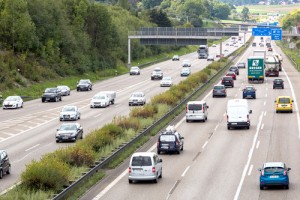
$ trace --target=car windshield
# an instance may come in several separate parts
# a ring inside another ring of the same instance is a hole
[[[17,101],[17,97],[11,96],[10,96],[5,99],[8,101]]]
[[[282,104],[286,104],[290,103],[290,99],[288,98],[279,98],[279,99],[278,103]]]
[[[134,93],[133,92],[132,97],[141,97],[144,96],[140,93]]]
[[[63,124],[60,128],[60,130],[64,130],[62,131],[69,130],[76,130],[77,128],[75,124]]]
[[[220,90],[224,89],[224,86],[214,86],[214,90]]]
[[[176,139],[175,135],[161,135],[160,137],[160,141],[163,142],[172,142],[176,141]]]
[[[223,80],[232,80],[232,77],[223,77]]]
[[[202,104],[189,104],[188,106],[188,110],[202,110]]]
[[[89,81],[87,80],[81,80],[80,79],[79,84],[89,84]]]
[[[264,170],[265,172],[270,173],[283,172],[284,170],[284,168],[280,167],[268,167],[264,168]]]
[[[93,99],[105,99],[105,96],[101,95],[96,95],[98,96],[94,96]]]
[[[235,115],[233,116],[240,115],[240,113],[246,113],[248,112],[247,108],[246,108],[242,106],[231,106],[233,107],[229,107],[231,108],[227,111],[229,115]]]
[[[282,80],[280,79],[275,79],[274,82],[282,82]]]
[[[131,67],[131,70],[138,70],[138,67]]]
[[[67,89],[67,87],[65,86],[57,86],[57,88],[62,90],[63,89]]]
[[[65,112],[75,111],[75,107],[64,107],[62,111]]]
[[[171,80],[171,77],[164,77],[163,79],[164,81],[168,81]]]
[[[247,87],[244,89],[250,91],[254,89],[253,87]]]
[[[131,165],[134,166],[150,166],[152,165],[151,158],[150,156],[136,156],[132,158],[132,162]]]
[[[47,93],[55,93],[56,92],[56,88],[48,88],[44,91]]]

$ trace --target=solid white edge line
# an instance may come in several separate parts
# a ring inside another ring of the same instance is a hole
[[[261,125],[261,130],[263,130],[264,126],[264,124]]]
[[[244,180],[250,163],[253,153],[256,142],[258,137],[259,129],[259,128],[261,125],[263,114],[263,112],[262,112],[259,118],[259,121],[257,126],[255,135],[254,136],[252,146],[249,152],[248,159],[243,171],[241,179],[236,192],[234,198],[234,200],[238,200],[239,196]]]
[[[291,89],[292,95],[293,98],[296,111],[297,120],[298,124],[298,133],[299,133],[298,137],[300,140],[300,121],[299,110],[295,94],[293,86],[285,70],[284,69],[283,67],[282,70],[284,73],[287,79]]]
[[[189,170],[190,166],[188,166],[184,171],[181,176],[184,177],[188,170]]]
[[[266,101],[264,101],[264,107],[266,105]]]
[[[265,116],[266,116],[267,112],[265,110],[264,115]]]
[[[202,149],[204,149],[208,143],[208,141],[207,141],[203,144]]]
[[[98,114],[93,117],[96,118],[102,115],[102,113]]]
[[[258,149],[260,144],[260,141],[257,141],[256,149]]]
[[[253,165],[251,165],[248,172],[248,176],[250,176],[253,168]]]

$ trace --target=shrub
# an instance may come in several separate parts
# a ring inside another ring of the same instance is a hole
[[[158,112],[158,108],[157,105],[151,104],[147,104],[143,107],[138,107],[131,110],[130,115],[131,117],[140,118],[147,118],[152,117]]]
[[[208,75],[203,72],[199,74],[199,82],[204,83],[208,80]]]
[[[52,190],[56,190],[56,191],[68,182],[70,168],[67,164],[56,158],[52,157],[42,158],[40,162],[34,161],[33,161],[28,165],[27,165],[26,169],[21,175],[21,180],[23,184],[27,187],[31,189]]]
[[[70,153],[71,163],[69,163],[73,166],[79,167],[82,166],[88,166],[92,165],[95,159],[94,156],[93,152],[90,148],[85,145],[80,145],[78,144],[73,147]]]
[[[132,129],[136,131],[140,130],[141,126],[140,122],[138,118],[134,117],[116,116],[118,117],[114,117],[113,122],[115,124],[118,126],[123,128],[124,129]],[[131,113],[130,114],[131,116]]]
[[[86,138],[82,141],[82,145],[85,145],[92,149],[92,150],[96,152],[100,152],[100,149],[106,146],[106,145],[110,145],[113,141],[112,137],[107,132],[103,132],[100,128],[100,130],[96,130],[91,133],[85,137]]]
[[[170,106],[176,105],[176,104],[178,100],[179,99],[175,99],[177,98],[173,96],[175,95],[171,95],[173,94],[169,92],[165,92],[155,96],[151,99],[152,104],[163,104],[172,105]]]
[[[218,71],[221,67],[220,62],[214,62],[210,64],[209,67],[211,69],[217,70]]]
[[[115,139],[123,134],[123,131],[121,127],[116,125],[117,124],[109,123],[111,124],[107,124],[102,127],[101,130],[102,131],[105,133],[108,133],[111,137]]]
[[[177,99],[181,100],[184,96],[185,98],[186,93],[185,95],[185,91],[182,91],[181,88],[176,85],[176,86],[171,87],[169,91],[170,93],[176,97],[176,99]]]

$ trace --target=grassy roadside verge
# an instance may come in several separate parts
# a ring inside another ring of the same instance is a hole
[[[300,51],[298,50],[288,48],[287,43],[285,43],[282,41],[278,41],[277,44],[286,55],[293,64],[296,70],[300,72]]]

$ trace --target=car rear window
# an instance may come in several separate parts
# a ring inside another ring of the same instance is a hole
[[[132,158],[132,162],[131,165],[134,166],[150,166],[152,165],[151,158],[150,156],[136,156]]]
[[[188,110],[202,110],[202,104],[188,104]]]
[[[222,78],[224,79],[222,80],[233,80],[232,77],[226,76]]]
[[[214,86],[215,91],[216,90],[220,90],[224,89],[224,86]]]
[[[288,98],[279,98],[279,99],[278,103],[285,104],[286,104],[290,103],[290,99]]]
[[[268,167],[264,169],[264,171],[270,173],[279,172],[283,172],[284,170],[284,168],[280,167]]]
[[[172,142],[176,141],[176,139],[175,135],[161,135],[160,137],[160,141],[163,142]]]

